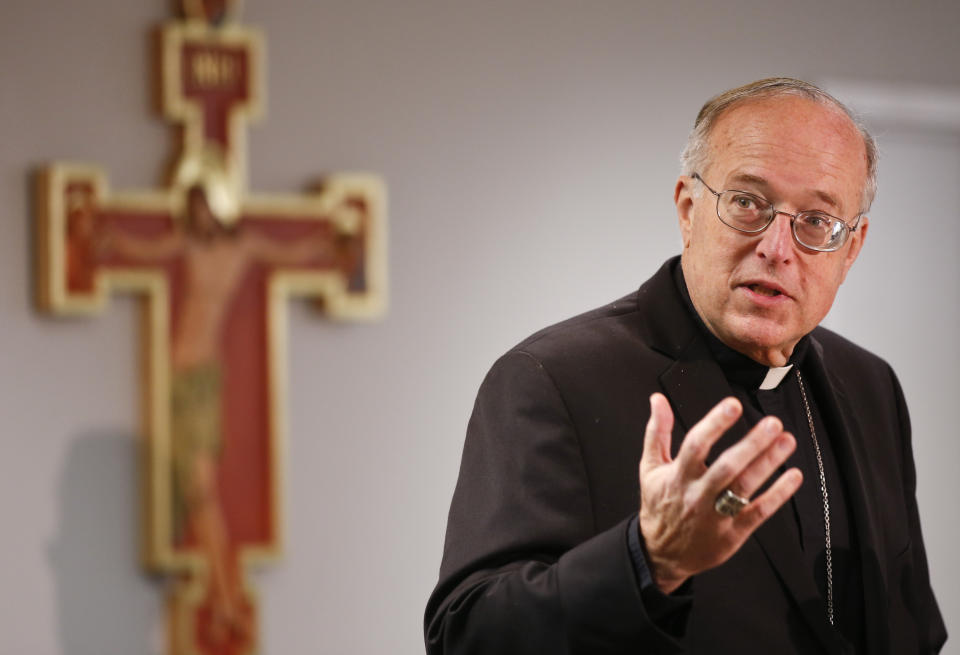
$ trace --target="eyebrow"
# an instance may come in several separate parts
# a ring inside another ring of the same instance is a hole
[[[742,183],[760,187],[766,191],[770,190],[771,185],[765,178],[747,173],[738,173],[731,178],[730,183]],[[821,190],[814,190],[811,192],[822,201],[830,205],[836,212],[842,208],[836,198],[830,194]]]

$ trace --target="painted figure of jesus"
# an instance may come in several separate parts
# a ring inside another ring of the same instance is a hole
[[[226,315],[251,265],[295,266],[313,263],[339,272],[349,281],[362,268],[363,215],[347,206],[337,208],[337,233],[332,237],[327,233],[293,239],[275,239],[236,220],[236,197],[228,183],[225,166],[209,157],[202,167],[181,167],[189,172],[178,180],[185,190],[183,218],[162,235],[142,236],[105,224],[97,248],[101,259],[120,259],[133,264],[155,264],[180,258],[183,268],[176,292],[180,300],[173,318],[170,348],[170,412],[174,527],[178,542],[194,543],[206,566],[207,605],[210,609],[205,638],[218,653],[217,644],[247,644],[254,641],[252,611],[244,592],[236,550],[221,503],[218,473],[224,450],[230,448],[230,435],[223,432],[223,339]]]

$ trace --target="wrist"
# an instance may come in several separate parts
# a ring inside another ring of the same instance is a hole
[[[663,594],[669,594],[675,591],[680,587],[690,578],[690,574],[679,569],[669,558],[662,556],[660,548],[655,537],[651,538],[644,531],[643,511],[638,514],[637,530],[649,575],[652,581]]]

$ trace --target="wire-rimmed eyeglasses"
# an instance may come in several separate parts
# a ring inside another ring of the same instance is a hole
[[[694,173],[690,176],[701,182],[717,199],[717,216],[722,223],[733,229],[746,234],[759,234],[770,226],[778,214],[782,214],[790,218],[793,237],[798,244],[808,249],[823,252],[835,251],[843,246],[850,234],[858,229],[862,213],[854,217],[852,226],[842,219],[820,211],[804,211],[794,214],[776,209],[771,202],[760,196],[740,190],[726,190],[717,192],[706,183],[698,173]]]

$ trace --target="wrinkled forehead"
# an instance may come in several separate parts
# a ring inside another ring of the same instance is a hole
[[[799,141],[806,137],[817,136],[816,140],[841,142],[847,147],[851,148],[866,161],[866,147],[861,133],[851,118],[840,108],[826,102],[795,95],[779,95],[777,96],[745,99],[726,108],[715,118],[708,134],[708,140],[714,148],[719,147],[718,139],[743,137],[757,133]]]
[[[726,182],[728,176],[766,178],[772,183],[775,178],[788,185],[799,185],[811,193],[822,195],[854,195],[843,203],[847,211],[856,211],[868,175],[866,146],[858,128],[842,110],[829,104],[797,96],[778,96],[769,98],[747,100],[727,108],[715,121],[708,136],[707,168],[713,173],[715,183]]]

